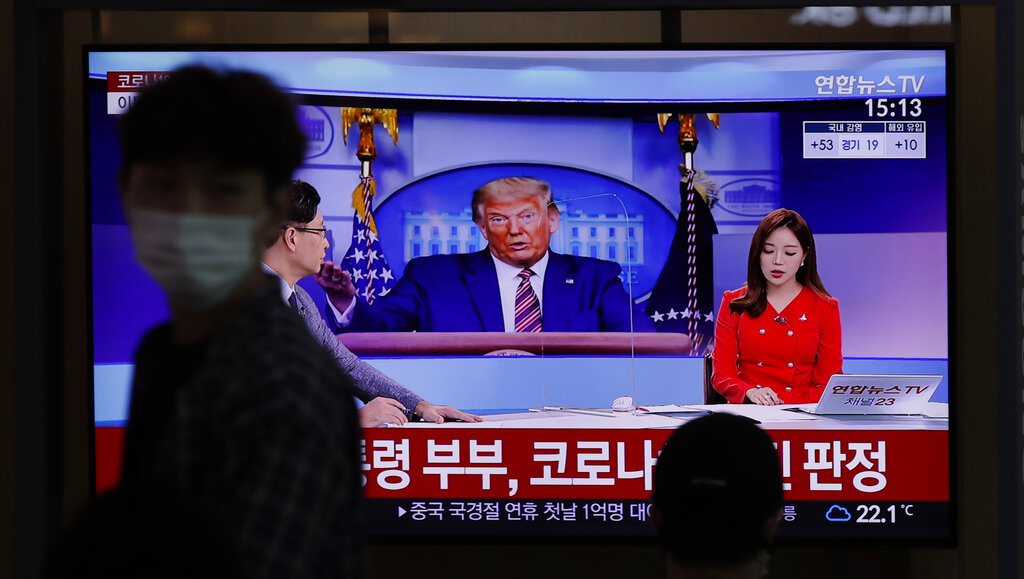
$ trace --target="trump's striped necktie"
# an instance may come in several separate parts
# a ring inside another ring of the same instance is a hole
[[[539,301],[530,282],[530,277],[535,274],[529,269],[524,269],[518,275],[521,279],[515,298],[515,332],[540,332],[542,328],[541,310]]]

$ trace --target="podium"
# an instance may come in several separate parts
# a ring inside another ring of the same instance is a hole
[[[673,333],[587,332],[516,333],[494,332],[383,332],[379,333],[343,333],[337,337],[350,350],[358,356],[487,356],[573,355],[588,356],[671,355],[687,356],[692,344],[687,334]]]

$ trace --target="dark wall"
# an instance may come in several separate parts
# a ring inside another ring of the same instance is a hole
[[[365,42],[372,39],[466,42],[483,35],[501,41],[656,41],[692,28],[701,17],[716,17],[723,41],[785,39],[784,30],[763,27],[764,15],[658,12],[630,12],[602,17],[592,13],[516,14],[459,13],[401,14],[389,20],[387,12],[358,10],[315,17],[303,14],[106,12],[93,0],[37,2],[2,0],[0,16],[0,39],[9,50],[0,51],[0,78],[13,80],[0,98],[0,163],[5,243],[4,270],[12,272],[4,286],[0,327],[10,328],[0,352],[0,365],[5,370],[0,403],[0,561],[12,561],[11,577],[36,577],[45,545],[90,495],[89,436],[88,287],[80,99],[81,44],[120,41],[184,42],[251,41],[263,34],[282,41]],[[1020,445],[1018,380],[1020,348],[999,349],[999,315],[1011,306],[1019,314],[1019,297],[993,299],[1013,292],[997,278],[997,271],[1020,272],[1018,217],[1018,194],[1009,170],[1017,167],[1010,97],[997,102],[998,91],[1013,92],[1021,61],[996,51],[1014,48],[1013,0],[955,8],[949,29],[932,33],[955,41],[957,49],[955,214],[957,377],[958,427],[951,434],[957,452],[960,537],[954,549],[778,549],[772,566],[775,577],[1018,577],[1020,447],[997,445],[997,423]],[[369,547],[370,577],[407,573],[428,577],[661,576],[660,555],[651,547],[586,545],[566,546],[381,545]],[[820,40],[848,41],[841,31],[822,29]],[[921,32],[896,31],[899,40],[919,40]],[[203,9],[199,2],[183,0],[170,6]],[[1000,406],[1007,410],[1000,423],[993,419]],[[999,480],[997,465],[1008,462],[1008,469]],[[745,6],[771,5],[750,0]],[[564,8],[585,4],[561,2]]]

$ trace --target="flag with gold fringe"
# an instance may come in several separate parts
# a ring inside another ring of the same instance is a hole
[[[373,214],[373,200],[376,190],[375,183],[371,175],[360,177],[360,183],[353,193],[353,206],[355,210],[351,243],[341,263],[341,267],[351,275],[352,282],[360,296],[369,304],[373,304],[375,300],[387,294],[395,284],[395,277],[384,256]]]

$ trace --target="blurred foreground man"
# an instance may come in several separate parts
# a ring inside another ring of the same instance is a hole
[[[312,337],[302,321],[281,302],[279,283],[262,272],[259,258],[285,219],[289,181],[306,148],[291,101],[260,75],[186,67],[143,91],[120,125],[124,160],[120,191],[138,261],[165,291],[172,319],[148,332],[137,350],[121,485],[135,494],[157,488],[200,510],[235,549],[246,575],[253,577],[353,577],[361,575],[359,431],[350,380]]]
[[[686,423],[674,432],[663,448],[656,465],[652,498],[654,524],[665,555],[669,579],[754,579],[766,576],[770,549],[782,512],[782,481],[778,457],[770,437],[749,419],[729,414],[713,414]]]

